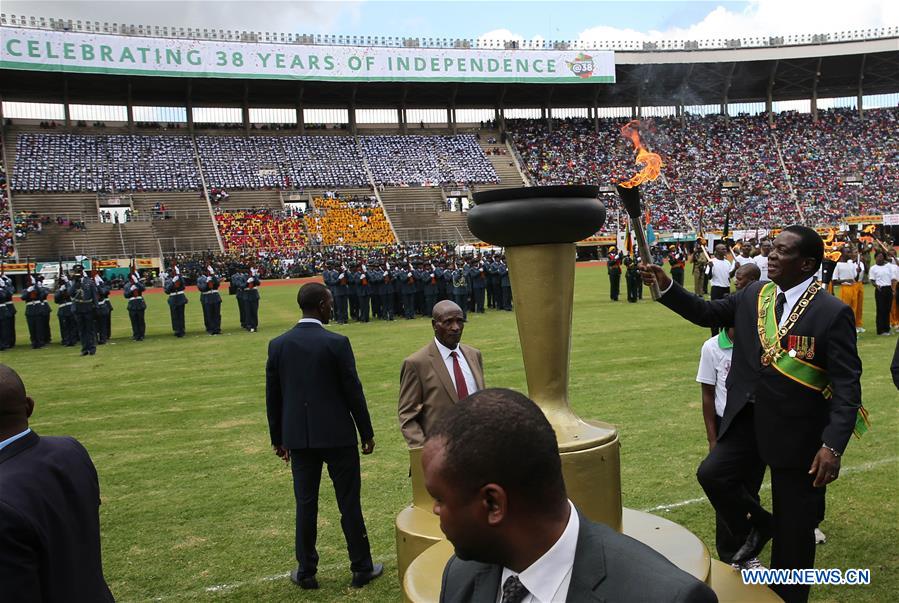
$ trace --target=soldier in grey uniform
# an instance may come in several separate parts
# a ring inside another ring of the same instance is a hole
[[[49,331],[49,320],[45,321],[45,313],[49,316],[49,306],[46,301],[49,292],[42,284],[42,279],[39,275],[29,274],[27,278],[28,285],[21,294],[21,298],[26,304],[25,313],[32,349],[40,349],[49,343]]]
[[[132,271],[124,288],[124,296],[128,301],[127,308],[132,329],[132,339],[135,341],[144,341],[146,327],[145,322],[145,316],[146,304],[142,294],[146,288],[139,275],[132,266]]]
[[[243,297],[246,325],[247,330],[252,333],[257,331],[258,327],[258,311],[260,296],[258,288],[261,284],[257,268],[250,268],[250,272],[246,282],[246,287],[238,295]]]
[[[233,294],[235,295],[239,311],[240,328],[247,329],[245,306],[242,293],[247,284],[247,276],[243,271],[243,269],[239,269],[230,277],[230,284]]]
[[[221,333],[221,298],[218,291],[220,284],[220,279],[215,273],[212,266],[208,265],[205,274],[201,274],[197,280],[197,287],[201,294],[200,300],[203,312],[205,329],[209,335],[217,335]]]
[[[184,281],[177,266],[172,266],[169,270],[164,283],[164,291],[168,296],[172,327],[176,337],[180,338],[185,335],[185,307],[188,302],[185,293],[185,288]]]
[[[76,266],[73,270],[73,276],[69,291],[74,304],[75,314],[81,345],[81,356],[95,354],[96,348],[96,310],[99,299],[98,291],[93,276],[84,276],[82,266]]]
[[[451,287],[453,301],[463,310],[463,320],[467,319],[467,314],[469,306],[469,278],[467,266],[462,262],[461,267],[455,260],[452,269],[446,269],[445,277]]]
[[[111,289],[110,283],[95,273],[94,282],[97,288],[98,296],[98,302],[96,308],[96,313],[97,345],[104,345],[111,337],[111,313],[113,309],[109,296]]]
[[[59,321],[61,341],[63,346],[70,347],[74,346],[78,341],[78,332],[74,306],[70,292],[70,279],[65,275],[60,273],[54,294],[54,301],[57,305],[57,316]]]
[[[14,347],[16,339],[15,328],[15,316],[17,312],[13,301],[13,297],[15,290],[11,279],[0,270],[0,350],[5,350]]]

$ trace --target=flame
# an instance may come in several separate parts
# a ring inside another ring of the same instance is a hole
[[[640,171],[628,180],[618,184],[624,188],[632,188],[645,182],[654,180],[659,177],[661,172],[662,162],[660,155],[650,152],[642,143],[639,133],[640,120],[633,120],[621,127],[621,134],[632,141],[636,153],[635,164],[644,166]]]

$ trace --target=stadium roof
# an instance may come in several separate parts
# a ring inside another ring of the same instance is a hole
[[[0,88],[3,100],[12,101],[100,104],[168,105],[184,106],[188,99],[193,106],[295,107],[299,102],[308,107],[444,107],[452,105],[458,108],[590,107],[695,105],[763,101],[770,97],[773,101],[852,96],[899,92],[899,37],[882,39],[773,47],[695,50],[619,51],[615,53],[616,84],[541,84],[377,82],[341,83],[304,80],[229,79],[110,75],[0,70]]]

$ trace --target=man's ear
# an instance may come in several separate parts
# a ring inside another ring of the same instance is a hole
[[[29,418],[31,417],[34,409],[35,403],[30,397],[26,396],[25,400],[26,404],[26,417]]]
[[[508,498],[507,493],[503,487],[493,483],[489,483],[482,487],[479,493],[488,524],[493,527],[497,526],[507,519],[508,513]]]

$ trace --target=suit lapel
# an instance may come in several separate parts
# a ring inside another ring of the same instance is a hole
[[[460,344],[460,349],[468,364],[474,378],[479,391],[485,388],[484,384],[483,375],[480,369],[480,365],[478,364],[476,356],[473,352],[472,348]]]
[[[502,573],[502,568],[497,565],[490,565],[479,571],[475,578],[469,603],[495,603],[500,586],[499,583]]]
[[[37,444],[40,437],[33,431],[22,437],[0,450],[0,464],[12,458],[21,452],[28,449]]]
[[[567,597],[567,602],[576,603],[587,601],[604,601],[595,591],[606,576],[605,556],[602,538],[589,519],[579,512],[579,531],[572,574]]]
[[[447,392],[451,400],[454,402],[458,401],[458,395],[451,379],[444,361],[437,347],[436,343],[432,341],[430,345],[429,354],[433,370],[440,380]]]

